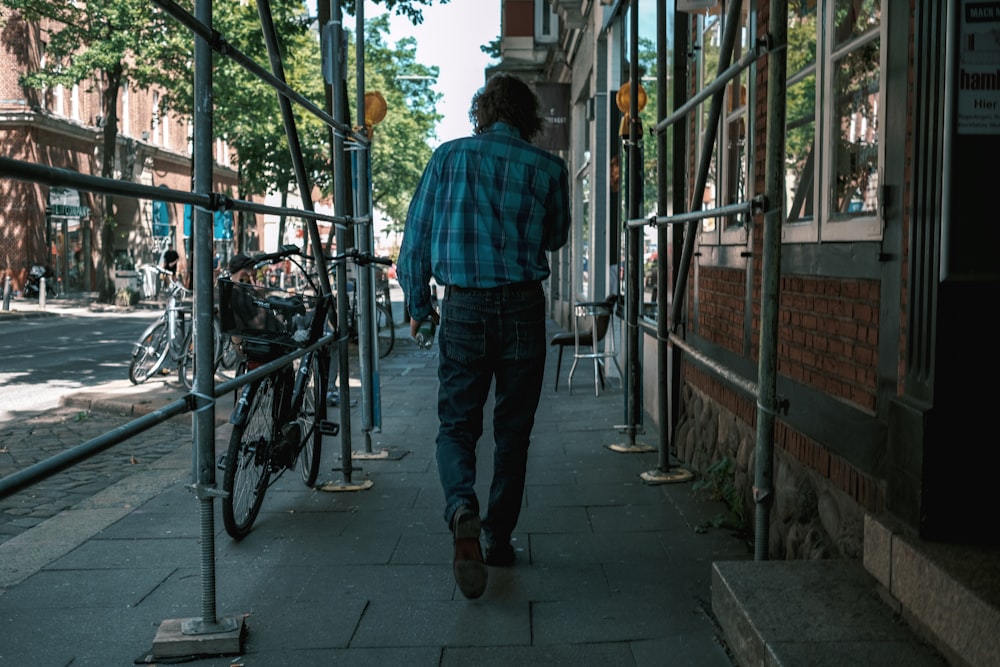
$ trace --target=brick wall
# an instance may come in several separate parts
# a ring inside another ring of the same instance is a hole
[[[697,274],[697,317],[692,306],[689,315],[690,322],[695,323],[695,330],[703,337],[725,348],[743,354],[743,328],[745,304],[745,274],[744,270],[709,266],[701,266]]]
[[[884,484],[877,479],[859,470],[847,460],[831,452],[820,444],[797,431],[779,418],[775,421],[774,443],[776,450],[780,450],[826,481],[834,488],[844,493],[866,511],[878,513],[884,510],[885,498]],[[751,428],[755,428],[757,414],[754,401],[720,382],[715,377],[688,364],[684,371],[685,380],[697,386],[699,390]]]
[[[507,0],[503,6],[503,33],[505,37],[534,37],[534,0]]]
[[[853,280],[807,276],[786,275],[781,278],[778,335],[778,373],[800,383],[849,402],[873,415],[876,407],[879,323],[878,318],[879,282],[871,280]],[[758,349],[759,326],[754,326],[754,350]]]

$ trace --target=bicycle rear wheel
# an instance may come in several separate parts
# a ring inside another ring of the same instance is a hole
[[[391,313],[384,305],[376,304],[375,313],[375,320],[379,358],[383,358],[389,354],[394,346],[395,338],[395,325],[392,319]]]
[[[303,482],[310,487],[315,484],[319,472],[322,447],[322,437],[321,424],[326,418],[326,405],[325,394],[327,365],[321,357],[323,350],[309,355],[309,370],[303,390],[302,406],[299,411],[298,418],[302,440],[299,456],[299,464]]]
[[[189,329],[186,334],[183,343],[181,347],[182,353],[178,362],[178,378],[181,383],[186,389],[190,390],[193,385],[193,379],[196,367],[193,332]]]
[[[191,389],[196,366],[194,343],[194,337],[191,329],[189,329],[182,348],[184,353],[178,363],[178,377],[183,386],[187,389]],[[226,368],[232,368],[235,364],[236,351],[234,346],[229,342],[229,338],[222,335],[218,320],[213,320],[213,339],[214,361],[213,369],[217,370],[224,362],[228,343],[228,349],[232,357],[232,363]]]
[[[134,384],[141,384],[158,371],[165,361],[168,351],[168,334],[166,322],[159,320],[148,327],[134,344],[129,369],[129,379]]]
[[[260,510],[269,481],[271,470],[270,456],[278,438],[275,432],[274,405],[274,376],[269,376],[251,384],[247,393],[248,405],[245,416],[239,423],[234,424],[227,453],[224,460],[223,489],[226,493],[222,502],[223,520],[226,531],[233,539],[240,540],[248,534]]]

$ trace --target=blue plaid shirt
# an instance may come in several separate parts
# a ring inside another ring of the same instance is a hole
[[[555,251],[567,243],[570,226],[568,172],[564,160],[523,140],[515,128],[499,121],[478,135],[447,142],[436,149],[420,181],[409,208],[397,270],[411,318],[424,320],[431,311],[429,282],[432,276],[440,285],[485,288],[526,281],[542,281],[550,272],[546,251]]]

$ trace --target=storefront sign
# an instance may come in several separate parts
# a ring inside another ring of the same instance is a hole
[[[553,83],[540,83],[535,87],[544,123],[543,129],[535,144],[540,147],[552,151],[569,150],[569,102],[570,88],[569,84]]]
[[[963,4],[960,20],[959,58],[957,84],[957,130],[960,135],[1000,135],[1000,2],[973,2],[968,0]]]

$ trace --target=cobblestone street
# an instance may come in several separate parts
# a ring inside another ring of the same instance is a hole
[[[146,470],[159,459],[181,447],[190,447],[190,415],[172,419],[108,449],[49,478],[0,501],[0,543],[4,542],[130,475]],[[96,437],[128,422],[132,417],[108,411],[88,411],[73,407],[61,407],[54,410],[31,414],[25,413],[0,425],[0,477],[7,476]]]

